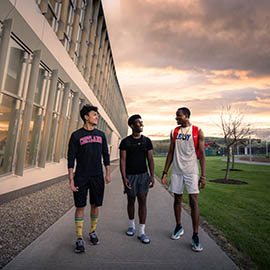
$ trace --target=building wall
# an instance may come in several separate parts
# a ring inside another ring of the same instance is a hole
[[[50,163],[50,171],[59,170],[59,166],[66,166],[65,160],[68,141],[71,133],[82,125],[79,115],[80,108],[86,103],[98,106],[100,115],[98,128],[104,131],[108,141],[111,154],[111,160],[118,159],[118,146],[120,139],[127,135],[127,113],[125,104],[117,78],[101,0],[27,0],[27,6],[24,0],[1,0],[0,19],[0,147],[0,181],[10,180],[13,175],[23,176],[27,170],[41,168],[45,169]]]

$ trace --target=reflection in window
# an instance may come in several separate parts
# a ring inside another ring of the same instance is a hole
[[[25,165],[26,167],[30,166],[34,166],[36,164],[40,135],[42,131],[43,127],[43,120],[42,109],[34,105],[33,109],[32,116],[29,129],[29,132],[27,144],[27,148],[25,161]]]
[[[20,101],[6,95],[0,94],[0,174],[3,174],[12,171],[12,165],[17,136],[19,132],[20,114]]]
[[[52,161],[53,159],[54,152],[56,139],[57,135],[59,116],[58,114],[54,113],[53,114],[52,121],[51,125],[50,136],[48,148],[47,159],[47,161]]]
[[[63,92],[63,86],[60,82],[59,84],[58,82],[56,95],[55,102],[53,108],[54,111],[60,113],[61,104]]]
[[[8,63],[7,72],[5,76],[4,83],[4,88],[5,90],[17,95],[22,95],[22,89],[20,89],[20,85],[21,86],[25,76],[25,74],[27,63],[27,59],[29,58],[29,54],[22,49],[17,43],[11,39],[10,41],[8,53]]]
[[[40,67],[39,69],[39,73],[38,77],[37,86],[35,90],[34,102],[37,104],[44,105],[42,104],[44,93],[45,93],[45,89],[47,80],[47,73],[44,69]]]

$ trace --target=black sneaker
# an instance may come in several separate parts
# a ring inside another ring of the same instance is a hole
[[[75,253],[81,253],[85,252],[84,243],[85,242],[81,239],[79,239],[77,240],[75,246],[76,244],[75,249]]]
[[[201,246],[200,241],[198,235],[193,235],[192,240],[192,250],[198,252],[202,251],[203,249],[202,244]]]
[[[171,236],[171,239],[176,240],[180,239],[180,237],[184,234],[184,230],[182,226],[180,225],[176,225],[176,227],[174,231]]]
[[[91,241],[92,245],[98,245],[99,244],[99,240],[95,232],[96,231],[89,233],[90,239],[90,243]]]

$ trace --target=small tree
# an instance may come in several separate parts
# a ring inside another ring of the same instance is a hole
[[[239,143],[245,139],[251,134],[251,129],[249,124],[244,123],[244,114],[241,112],[233,110],[231,106],[227,106],[222,108],[222,111],[220,117],[220,124],[218,125],[222,130],[225,142],[227,159],[226,172],[224,179],[224,180],[228,180],[229,179],[230,169],[230,157],[232,148],[238,143]]]

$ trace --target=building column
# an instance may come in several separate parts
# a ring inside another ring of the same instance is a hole
[[[58,40],[62,40],[64,39],[64,35],[66,27],[68,14],[69,0],[62,0],[61,14],[60,16],[59,25],[58,23],[57,37],[60,39]]]
[[[39,159],[38,166],[44,168],[45,166],[47,156],[48,148],[49,141],[51,132],[51,127],[53,112],[53,107],[55,99],[58,77],[58,70],[53,70],[52,73],[51,83],[50,86],[48,99],[46,112],[45,116],[43,132],[41,142]]]
[[[99,99],[101,104],[103,105],[102,102],[102,86],[104,78],[105,72],[105,65],[108,52],[108,40],[109,39],[105,40],[104,47],[104,51],[102,56],[101,67],[99,79],[97,83],[97,86],[99,90],[98,93],[98,99]]]
[[[87,49],[87,45],[89,42],[89,35],[91,23],[91,18],[93,10],[93,0],[88,0],[87,6],[86,9],[86,13],[84,19],[82,32],[80,48],[79,47],[79,52],[78,67],[79,71],[83,74],[84,68],[85,70],[85,65]]]
[[[42,14],[45,15],[47,13],[48,9],[48,0],[41,0],[40,5],[39,6]]]
[[[76,43],[78,43],[78,41],[77,39],[79,26],[81,11],[81,6],[82,0],[77,0],[75,14],[72,31],[70,46],[69,50],[69,54],[72,59],[74,59],[74,55],[76,46]]]
[[[20,140],[19,139],[18,149],[18,153],[15,171],[15,174],[22,176],[23,175],[23,171],[27,145],[30,123],[32,115],[34,98],[34,95],[37,84],[39,70],[39,66],[41,55],[41,51],[39,50],[34,52],[29,83],[25,105],[22,124]]]
[[[0,92],[2,88],[3,90],[4,84],[3,86],[5,71],[6,73],[7,63],[8,51],[10,36],[12,30],[12,26],[13,22],[12,19],[8,19],[4,21],[3,26],[1,42],[0,47]]]
[[[97,25],[98,24],[97,21],[99,12],[100,2],[99,0],[98,0],[94,2],[93,8],[92,23],[90,29],[89,35],[89,39],[87,53],[86,60],[86,64],[84,72],[84,77],[88,84],[91,71],[91,67],[93,59],[93,51],[96,37]]]
[[[103,107],[105,103],[106,85],[106,81],[109,71],[110,55],[110,49],[108,46],[108,50],[105,64],[105,68],[103,78],[101,85],[101,96],[103,97],[102,99],[102,103]]]
[[[81,128],[82,127],[84,123],[82,119],[81,118],[80,114],[79,114],[77,122],[77,129]],[[79,112],[85,104],[85,100],[83,99],[82,98],[80,105]]]
[[[80,96],[79,92],[75,92],[74,95],[72,102],[72,112],[71,117],[67,134],[67,137],[66,144],[64,145],[68,146],[68,143],[71,135],[74,130],[75,132],[78,117],[79,107],[79,96]],[[66,148],[67,150],[67,147]]]
[[[96,72],[98,61],[98,57],[101,40],[101,33],[104,19],[103,16],[99,16],[98,21],[98,25],[97,29],[96,38],[93,51],[93,58],[91,68],[89,83],[96,96],[96,90],[94,86]]]
[[[95,75],[94,80],[94,86],[97,98],[99,99],[99,95],[100,91],[99,86],[99,81],[102,70],[101,69],[105,46],[103,45],[105,44],[106,30],[103,30],[101,36],[101,40],[98,53],[97,66]]]
[[[58,128],[57,139],[56,138],[55,154],[54,161],[59,162],[61,158],[62,147],[66,144],[63,141],[65,127],[66,121],[66,116],[68,101],[70,89],[70,83],[65,83],[62,103],[60,114],[60,116]]]

